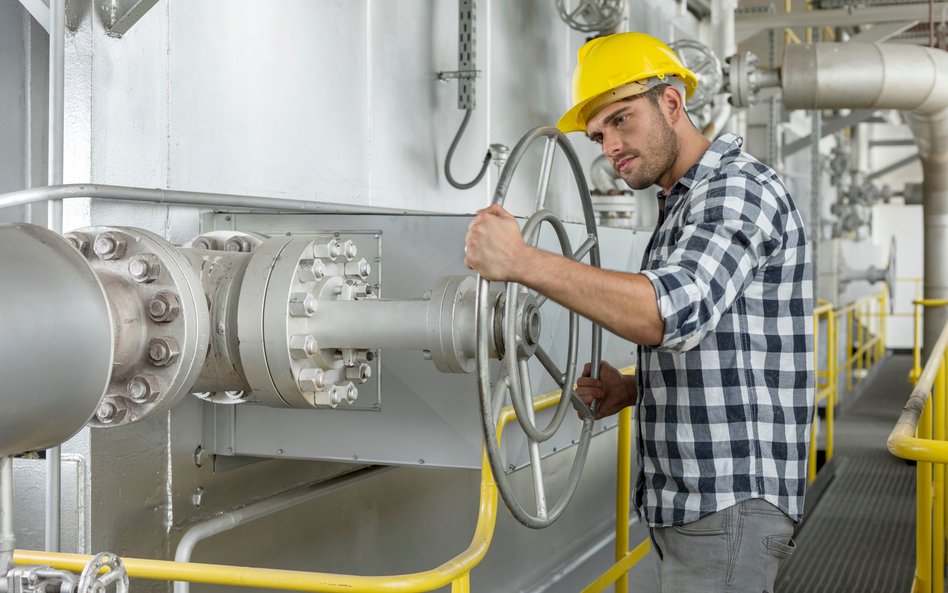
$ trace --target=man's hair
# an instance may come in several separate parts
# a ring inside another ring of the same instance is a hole
[[[659,99],[665,88],[672,86],[667,83],[661,83],[638,95],[634,95],[624,100],[628,101],[640,97],[647,99],[654,109],[659,109]]]

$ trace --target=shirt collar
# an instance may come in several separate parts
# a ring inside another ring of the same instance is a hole
[[[665,194],[664,190],[659,190],[658,199],[666,199],[666,210],[670,209],[677,199],[688,192],[699,181],[716,169],[724,156],[733,151],[740,150],[743,142],[742,138],[734,134],[726,133],[714,140],[700,160],[687,171],[683,177],[676,182],[669,194]]]

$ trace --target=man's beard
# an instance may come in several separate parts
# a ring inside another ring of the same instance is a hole
[[[671,127],[660,113],[655,113],[658,124],[656,132],[649,140],[646,148],[631,153],[632,156],[636,156],[638,161],[629,172],[619,174],[632,190],[643,190],[655,184],[673,165],[679,152],[679,144],[678,139]]]

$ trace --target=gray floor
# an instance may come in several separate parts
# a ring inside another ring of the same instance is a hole
[[[806,519],[797,537],[798,549],[781,570],[775,589],[776,593],[804,593],[862,592],[910,593],[914,574],[915,490],[915,466],[891,456],[885,447],[886,438],[894,426],[911,389],[907,376],[911,366],[911,357],[901,355],[888,357],[863,384],[858,396],[842,403],[837,426],[836,476],[815,508]]]

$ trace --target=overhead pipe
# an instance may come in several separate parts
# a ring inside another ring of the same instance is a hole
[[[948,52],[926,47],[898,44],[838,43],[819,43],[788,46],[784,57],[782,80],[785,106],[790,109],[896,109],[904,112],[918,148],[923,170],[924,254],[925,299],[948,299],[948,159]],[[948,318],[948,311],[932,309],[926,312],[924,324],[926,349],[930,347]]]
[[[48,167],[48,185],[62,185],[64,165],[64,112],[65,28],[65,0],[51,0],[49,4],[50,16],[49,36],[48,143],[47,155]],[[46,451],[45,528],[45,550],[53,552],[61,551],[61,447],[57,445]],[[47,205],[48,229],[60,234],[63,230],[63,205],[61,200],[50,200]]]

